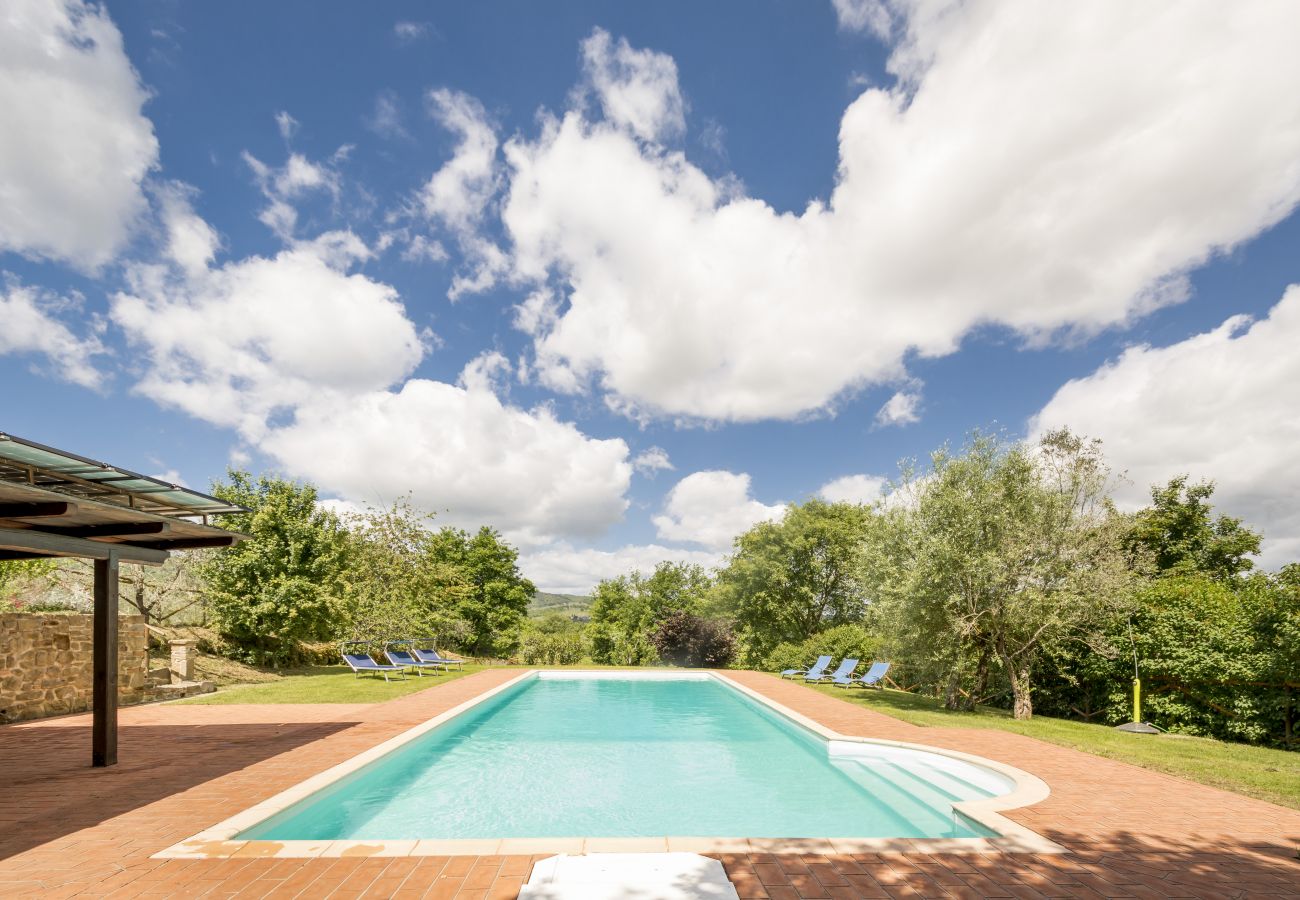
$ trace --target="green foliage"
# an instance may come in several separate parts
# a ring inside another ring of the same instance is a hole
[[[793,668],[801,668],[809,665],[822,655],[829,655],[836,661],[854,657],[862,661],[859,669],[864,670],[881,657],[882,639],[862,625],[850,624],[829,628],[798,643],[783,643],[774,648],[766,659],[764,668],[777,672]]]
[[[473,535],[460,529],[444,528],[430,538],[431,556],[447,567],[446,571],[459,570],[465,581],[443,582],[441,589],[450,605],[450,612],[466,624],[463,648],[473,655],[485,657],[506,657],[518,646],[521,629],[531,600],[536,590],[532,582],[524,578],[518,567],[518,551],[503,541],[497,531],[485,526]]]
[[[470,629],[454,612],[470,591],[468,575],[460,564],[441,558],[433,549],[433,536],[426,526],[429,517],[419,514],[405,499],[384,510],[370,510],[350,521],[348,532],[350,551],[344,577],[345,614],[351,639],[377,641],[406,637],[435,637],[444,644],[459,645]]]
[[[1214,482],[1204,481],[1189,485],[1187,475],[1179,475],[1163,487],[1157,486],[1152,488],[1152,506],[1138,513],[1126,538],[1126,545],[1136,562],[1148,558],[1156,574],[1173,576],[1200,575],[1222,579],[1230,579],[1249,571],[1254,564],[1248,557],[1260,554],[1261,534],[1245,527],[1239,519],[1224,515],[1213,517],[1211,505],[1207,501],[1214,491]]]
[[[599,663],[622,665],[645,665],[657,661],[660,654],[649,638],[668,617],[678,612],[697,613],[702,610],[713,582],[700,566],[663,561],[648,578],[637,572],[600,582],[593,592],[591,639],[593,660]]]
[[[580,662],[589,654],[583,626],[560,613],[550,613],[538,619],[531,621],[524,630],[519,649],[520,660],[526,665],[572,665]]]
[[[705,618],[684,610],[677,610],[662,620],[649,639],[659,652],[662,661],[673,665],[712,668],[726,667],[736,655],[736,640],[726,620]]]
[[[745,663],[759,666],[779,643],[798,643],[829,627],[863,620],[868,604],[859,576],[859,550],[875,516],[867,507],[845,503],[829,503],[816,499],[789,506],[782,521],[760,523],[736,539],[736,551],[718,577],[720,606],[735,618]]]
[[[315,488],[270,476],[254,479],[249,473],[231,470],[228,483],[215,484],[212,492],[219,498],[248,508],[250,512],[217,517],[217,525],[249,535],[251,539],[213,556],[203,564],[201,574],[207,584],[215,626],[225,638],[242,648],[250,661],[280,665],[293,662],[297,641],[334,639],[341,620],[343,585],[350,541],[336,515],[318,507]]]
[[[38,559],[30,560],[0,561],[0,612],[13,611],[22,608],[32,611],[39,611],[30,608],[30,604],[23,604],[17,601],[16,591],[34,581],[42,581],[50,577],[54,570],[54,564],[51,560]]]
[[[1107,500],[1108,475],[1098,446],[1062,431],[1049,434],[1035,447],[1008,443],[994,436],[974,434],[960,456],[942,450],[933,455],[931,470],[921,478],[909,473],[901,490],[914,501],[883,518],[864,555],[864,573],[881,605],[881,616],[901,657],[915,661],[918,672],[945,673],[942,689],[950,706],[968,705],[986,693],[995,663],[1011,687],[1016,717],[1032,716],[1033,676],[1040,654],[1073,641],[1085,641],[1098,635],[1109,610],[1127,598],[1132,581],[1122,543],[1128,525]]]

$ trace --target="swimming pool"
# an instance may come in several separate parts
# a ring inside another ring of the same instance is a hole
[[[682,673],[669,677],[600,673],[536,672],[348,775],[234,835],[237,841],[293,841],[681,836],[916,838],[986,838],[997,833],[955,810],[952,805],[1010,793],[1016,784],[1006,774],[954,757],[887,744],[828,740],[722,679],[706,673]]]

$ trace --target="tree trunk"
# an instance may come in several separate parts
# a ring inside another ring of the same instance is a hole
[[[990,675],[992,655],[992,648],[986,644],[981,650],[977,665],[975,687],[969,699],[968,708],[973,711],[979,702],[986,696]]]
[[[1004,664],[1013,694],[1013,717],[1018,720],[1032,718],[1031,677],[1029,663],[1023,660],[1019,664],[1008,655],[1005,650],[999,647],[999,655]]]
[[[960,689],[961,673],[960,664],[951,671],[945,688],[943,704],[944,708],[957,711],[962,709],[962,699]]]

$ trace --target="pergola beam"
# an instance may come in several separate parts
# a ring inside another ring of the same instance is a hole
[[[35,529],[49,533],[77,537],[89,538],[164,534],[170,530],[170,524],[163,522],[130,522],[126,523],[112,523],[78,526],[34,526]]]
[[[53,501],[51,502],[18,502],[0,503],[0,518],[35,518],[62,517],[77,514],[78,508],[74,502]]]
[[[106,560],[111,557],[122,561],[161,566],[169,556],[166,550],[123,543],[111,543],[27,529],[4,530],[0,531],[0,550],[36,553],[45,556],[89,558],[95,560]]]

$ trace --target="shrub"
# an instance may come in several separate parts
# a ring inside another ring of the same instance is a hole
[[[882,645],[882,640],[861,625],[849,624],[829,628],[797,643],[783,643],[774,648],[766,660],[766,668],[775,671],[806,666],[814,661],[819,655],[830,655],[837,661],[847,658],[859,658],[862,662],[860,668],[865,669],[877,654]]]
[[[736,653],[736,641],[729,625],[725,620],[707,619],[685,611],[677,611],[667,617],[651,636],[650,641],[658,651],[662,660],[673,665],[717,668],[729,665]]]
[[[546,633],[534,631],[525,634],[520,644],[519,657],[524,665],[571,665],[582,661],[586,653],[585,643],[580,633]]]

